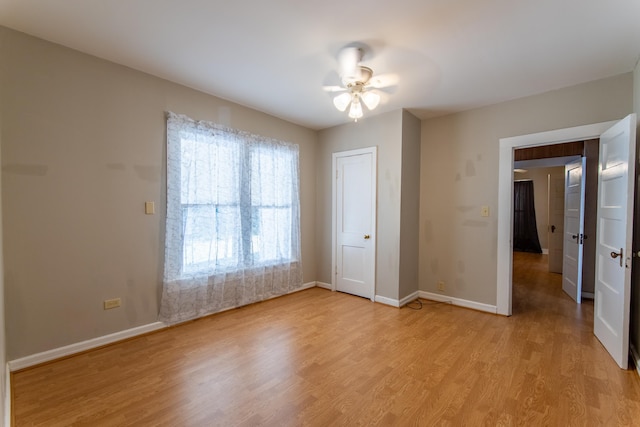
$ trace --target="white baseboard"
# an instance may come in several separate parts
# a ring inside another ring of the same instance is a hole
[[[581,292],[582,298],[589,299],[594,299],[595,297],[594,293],[588,292]]]
[[[399,301],[395,299],[385,297],[378,295],[376,295],[374,299],[375,302],[378,302],[387,305],[395,307],[400,307]]]
[[[448,302],[453,305],[472,309],[476,310],[490,313],[497,314],[497,308],[496,306],[458,298],[445,295],[442,295],[424,291],[419,291],[419,297],[430,300],[442,302]]]
[[[7,364],[10,372],[12,372],[29,367],[92,349],[147,333],[168,327],[163,322],[155,322],[149,324],[129,329],[100,337],[95,338],[66,346],[35,354],[14,360],[9,361]]]
[[[412,301],[413,301],[419,298],[419,291],[416,291],[403,298],[399,301],[399,306],[401,307]]]
[[[419,297],[419,292],[415,290],[415,292],[399,300],[381,296],[376,294],[374,301],[387,305],[399,308],[416,299]]]
[[[548,248],[547,248],[542,248],[542,254],[547,254],[548,256],[549,250]]]
[[[321,282],[315,282],[315,285],[318,287],[330,290],[332,290],[332,285],[327,283]]]
[[[640,377],[640,354],[636,349],[633,344],[630,343],[630,347],[629,345],[631,355],[637,372]]]
[[[317,286],[317,284],[314,280],[313,282],[309,282],[302,285],[303,286],[290,292],[289,293],[289,294],[312,288]]]

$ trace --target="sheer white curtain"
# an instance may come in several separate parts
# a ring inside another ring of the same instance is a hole
[[[287,293],[303,286],[300,257],[298,146],[200,121],[169,112],[167,116],[167,204],[164,282],[159,320],[169,323],[175,323]]]

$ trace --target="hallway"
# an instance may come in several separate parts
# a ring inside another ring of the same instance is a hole
[[[514,252],[513,261],[513,315],[519,315],[530,314],[534,315],[551,314],[559,314],[579,320],[589,318],[589,327],[592,331],[593,325],[593,300],[583,299],[582,304],[578,305],[562,290],[562,274],[548,273],[548,255],[522,252]]]

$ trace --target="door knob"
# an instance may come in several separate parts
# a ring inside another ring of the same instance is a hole
[[[578,235],[574,234],[573,236],[572,234],[572,239],[576,239],[577,240],[578,239]]]
[[[369,234],[365,234],[364,237],[364,239],[370,239],[370,235]]]
[[[623,265],[623,248],[620,248],[620,252],[619,253],[611,251],[610,256],[614,259],[619,258],[621,268]]]
[[[551,225],[551,233],[554,233],[556,228],[556,227],[555,225]]]

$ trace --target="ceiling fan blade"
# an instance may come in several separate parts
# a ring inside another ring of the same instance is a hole
[[[387,73],[388,74],[375,75],[371,78],[367,84],[368,87],[379,89],[395,86],[399,83],[399,78],[397,74]]]
[[[335,86],[323,86],[323,91],[331,93],[342,92],[348,90],[344,87],[340,86],[337,86],[333,85]]]
[[[383,105],[389,102],[390,98],[390,95],[384,91],[381,91],[376,89],[372,89],[372,91],[375,91],[380,97],[379,105]]]

